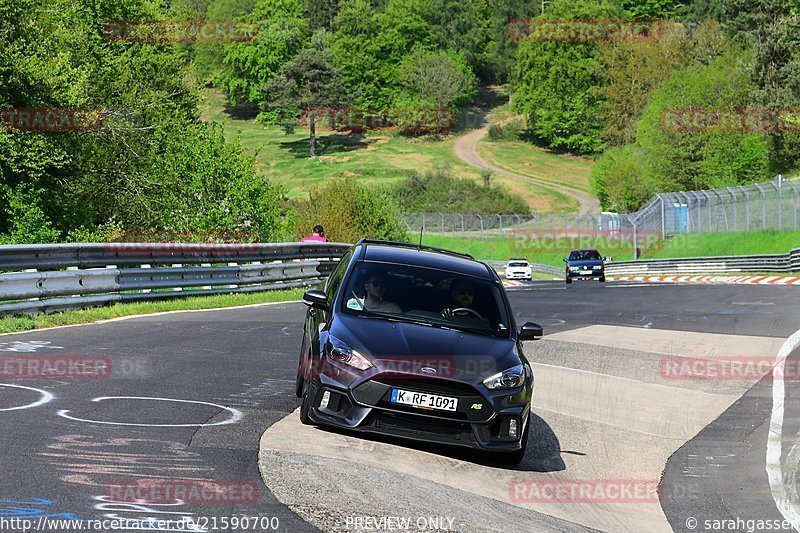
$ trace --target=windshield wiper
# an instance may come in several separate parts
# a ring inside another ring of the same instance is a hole
[[[459,324],[436,322],[420,318],[415,318],[408,315],[398,315],[388,314],[366,310],[358,315],[377,318],[399,322],[404,322],[450,330],[455,331],[464,331],[472,333],[481,334],[485,336],[494,336],[499,332],[485,328],[477,328]]]

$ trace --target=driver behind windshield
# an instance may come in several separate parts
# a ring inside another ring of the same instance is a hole
[[[488,324],[488,319],[485,318],[472,308],[475,297],[475,288],[473,284],[467,281],[459,280],[454,280],[450,289],[450,295],[451,301],[450,305],[441,311],[442,317],[465,316],[477,318]]]
[[[363,286],[364,296],[360,298],[354,294],[355,297],[348,300],[347,307],[351,309],[393,313],[402,313],[401,308],[396,304],[390,301],[384,300],[386,281],[384,276],[380,274],[372,274],[366,280]]]

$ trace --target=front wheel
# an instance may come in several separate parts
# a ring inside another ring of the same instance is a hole
[[[605,276],[601,276],[599,279],[599,282],[605,282],[606,280]]]
[[[299,415],[301,423],[305,425],[312,425],[314,424],[310,417],[309,413],[311,406],[312,398],[311,400],[310,379],[303,379],[303,385],[302,398]]]
[[[571,278],[567,277],[565,279],[566,284],[571,284],[572,282]]]

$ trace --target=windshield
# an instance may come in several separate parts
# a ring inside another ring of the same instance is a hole
[[[527,267],[529,263],[525,262],[509,262],[508,265],[510,267]]]
[[[582,250],[580,251],[572,251],[569,256],[569,261],[578,261],[597,260],[601,260],[600,254],[595,250]]]
[[[348,314],[357,314],[424,323],[428,325],[507,337],[509,333],[509,320],[504,298],[498,286],[486,280],[432,269],[409,266],[359,262],[349,278],[344,294],[343,311]]]

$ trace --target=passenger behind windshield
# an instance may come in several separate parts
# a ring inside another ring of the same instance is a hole
[[[596,251],[574,251],[570,254],[569,261],[577,261],[596,260],[600,260],[600,254]]]
[[[450,293],[450,297],[451,301],[448,307],[441,311],[442,316],[447,318],[457,316],[470,316],[478,319],[488,326],[488,319],[484,317],[477,311],[473,307],[475,296],[475,288],[473,284],[467,281],[455,279],[451,284]]]
[[[374,274],[369,276],[363,285],[363,296],[353,295],[354,297],[349,299],[346,306],[351,309],[393,313],[401,313],[402,311],[398,305],[392,302],[384,300],[386,288],[386,280],[384,276],[379,274]]]

